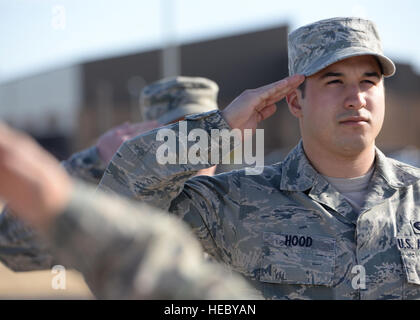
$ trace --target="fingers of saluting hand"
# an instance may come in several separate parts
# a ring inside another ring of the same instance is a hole
[[[265,106],[271,105],[277,102],[283,98],[291,91],[297,88],[301,84],[302,84],[305,79],[305,75],[295,75],[284,79],[262,87],[256,89],[256,93],[257,93],[261,102],[265,102]]]
[[[20,132],[18,132],[11,128],[6,124],[0,121],[0,152],[5,150],[5,148],[9,148],[15,144],[17,138],[21,140],[23,136]]]
[[[12,129],[5,123],[1,121],[0,122],[0,140],[3,141],[7,141],[7,137],[9,137]]]
[[[276,112],[277,108],[275,104],[271,104],[266,106],[261,110],[258,111],[258,122],[262,121],[270,117]]]

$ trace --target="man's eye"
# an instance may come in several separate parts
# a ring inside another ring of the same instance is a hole
[[[374,82],[370,80],[363,80],[362,83],[366,83],[370,84],[375,85],[375,82]]]
[[[327,82],[327,84],[331,84],[342,83],[342,81],[337,79],[338,80],[334,80]]]

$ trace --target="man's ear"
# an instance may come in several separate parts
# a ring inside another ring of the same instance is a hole
[[[298,118],[302,118],[302,107],[300,103],[301,99],[299,98],[299,94],[297,89],[295,90],[286,96],[286,100],[288,105],[289,110],[293,116],[297,117]]]

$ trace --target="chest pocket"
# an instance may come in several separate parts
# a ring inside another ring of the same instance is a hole
[[[396,237],[396,240],[399,251],[400,251],[405,273],[406,274],[408,283],[420,285],[420,236],[416,237],[406,237],[402,236],[400,237]]]
[[[318,285],[331,286],[333,278],[336,256],[336,242],[334,238],[330,238],[310,235],[288,234],[280,234],[268,232],[264,232],[263,237],[264,242],[263,253],[260,272],[260,281],[273,283],[290,284]]]

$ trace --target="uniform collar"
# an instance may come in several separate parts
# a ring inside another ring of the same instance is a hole
[[[318,173],[309,162],[304,152],[303,147],[303,143],[301,139],[298,144],[287,156],[281,165],[282,172],[281,174],[280,189],[287,191],[304,191],[309,189],[313,187],[315,180],[319,175]]]
[[[316,170],[310,163],[303,149],[302,139],[298,144],[287,156],[281,165],[282,176],[279,189],[289,191],[305,191],[319,184],[319,180],[328,183]],[[373,179],[380,176],[390,187],[399,189],[411,185],[420,180],[420,170],[411,166],[386,157],[378,148],[375,148],[375,173]]]
[[[361,210],[362,213],[385,202],[393,196],[398,189],[410,186],[420,180],[420,170],[418,169],[398,161],[388,158],[376,147],[375,171],[371,179],[368,189],[368,193],[363,207]]]
[[[400,188],[409,186],[415,183],[420,180],[420,171],[419,169],[387,157],[376,147],[376,168],[377,174],[381,176],[386,182],[390,186],[394,188]]]
[[[304,152],[302,139],[297,146],[291,151],[281,165],[281,174],[280,189],[287,191],[295,191],[302,192],[307,191],[308,196],[318,202],[328,206],[342,215],[353,223],[357,221],[359,214],[355,212],[351,206],[339,192],[321,175],[320,175],[310,163]],[[368,188],[368,196],[364,206],[362,212],[366,211],[383,202],[390,197],[400,188],[411,185],[420,179],[420,170],[392,159],[387,158],[378,148],[375,148],[375,169]]]

